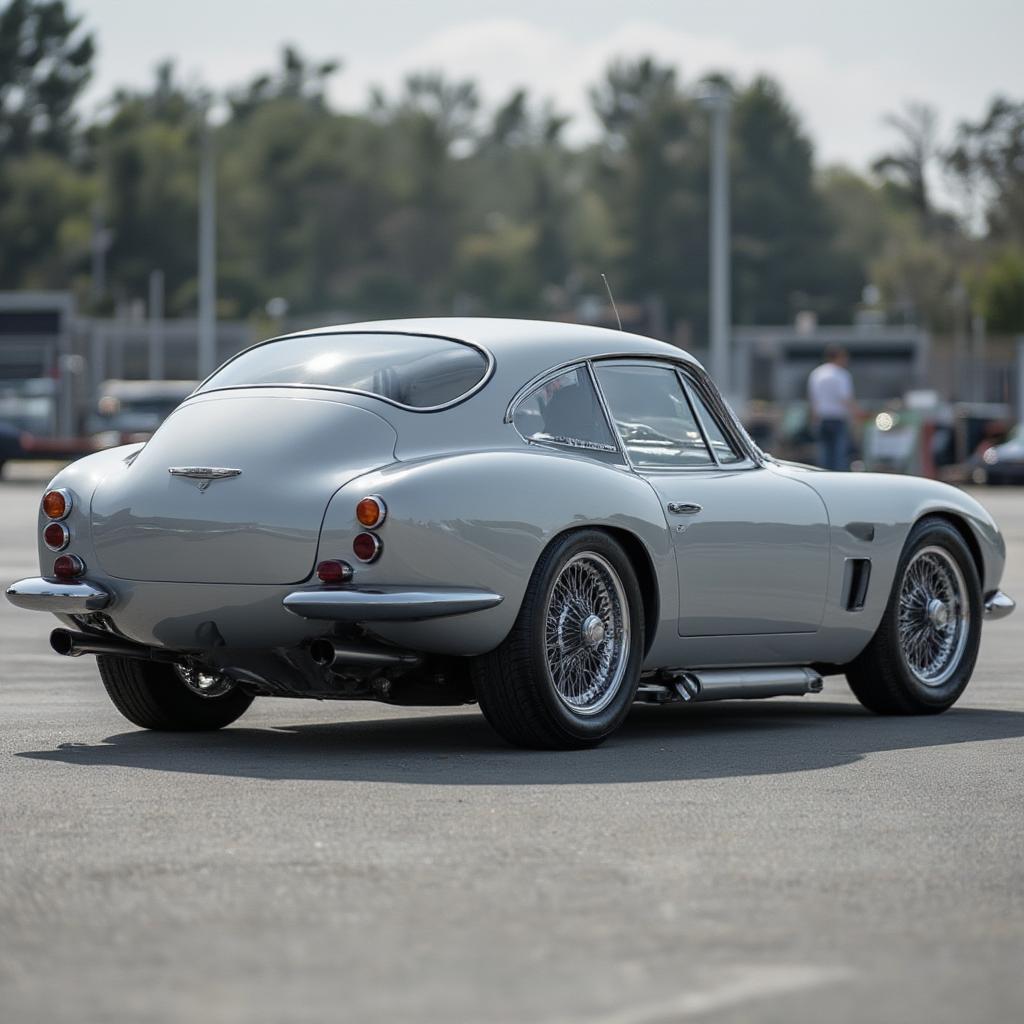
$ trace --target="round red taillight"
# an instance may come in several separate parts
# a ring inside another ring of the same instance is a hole
[[[66,526],[60,522],[52,522],[46,526],[43,532],[43,538],[44,542],[49,549],[53,551],[60,551],[67,547],[70,540],[70,534]]]
[[[49,519],[58,520],[64,519],[71,510],[72,502],[70,494],[65,489],[55,489],[45,492],[42,501],[42,508],[44,513]]]
[[[379,557],[383,546],[381,540],[376,535],[368,533],[361,533],[353,539],[353,552],[359,560],[366,563],[373,562]]]
[[[81,558],[75,555],[69,555],[65,554],[56,558],[53,565],[53,575],[59,579],[72,579],[83,575],[85,571],[85,565]]]
[[[344,583],[350,581],[353,575],[353,569],[349,564],[341,560],[326,560],[319,563],[317,567],[317,576],[322,582],[332,584]]]
[[[383,499],[375,495],[371,495],[360,500],[356,507],[356,517],[358,522],[366,528],[373,529],[378,527],[384,522],[387,512]]]

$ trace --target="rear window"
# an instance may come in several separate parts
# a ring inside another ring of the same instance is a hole
[[[237,387],[274,386],[308,386],[364,392],[401,406],[423,410],[451,404],[479,386],[488,372],[489,360],[481,350],[461,342],[439,337],[368,332],[294,337],[262,344],[241,354],[218,370],[199,390],[205,391]]]

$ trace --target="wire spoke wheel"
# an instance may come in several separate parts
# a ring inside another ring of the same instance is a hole
[[[594,552],[584,551],[570,558],[561,569],[550,590],[545,613],[545,652],[546,666],[558,698],[572,711],[581,715],[597,715],[613,701],[622,683],[629,658],[631,639],[629,609],[623,585],[617,572],[607,560]]]
[[[956,672],[967,643],[970,627],[970,608],[964,576],[954,557],[944,547],[928,546],[916,552],[906,567],[899,594],[897,614],[897,627],[900,651],[909,670],[923,684],[930,687],[940,687]]]
[[[472,682],[483,713],[497,732],[510,743],[533,749],[581,749],[599,744],[621,726],[630,712],[643,665],[645,628],[643,594],[632,559],[622,546],[603,530],[585,528],[555,537],[541,554],[533,570],[515,624],[500,646],[470,661]]]

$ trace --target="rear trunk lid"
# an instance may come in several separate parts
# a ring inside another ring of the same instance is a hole
[[[393,461],[397,435],[382,417],[334,398],[307,393],[287,395],[255,390],[221,392],[196,398],[176,410],[134,460],[99,483],[92,502],[92,538],[101,569],[113,577],[134,580],[201,583],[292,584],[308,578],[314,567],[320,529],[328,502],[336,490],[355,477]]]

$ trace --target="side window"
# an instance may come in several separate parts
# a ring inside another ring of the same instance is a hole
[[[712,413],[696,388],[691,384],[688,388],[689,395],[699,417],[706,436],[719,462],[724,465],[743,461],[744,456],[736,450],[734,446],[728,439],[719,421]]]
[[[621,457],[588,372],[584,366],[571,369],[541,385],[516,407],[513,420],[514,426],[525,439],[589,451],[621,463]]]
[[[675,371],[664,367],[606,364],[596,364],[598,378],[616,425],[632,462],[637,468],[675,468],[713,465],[713,461]]]

